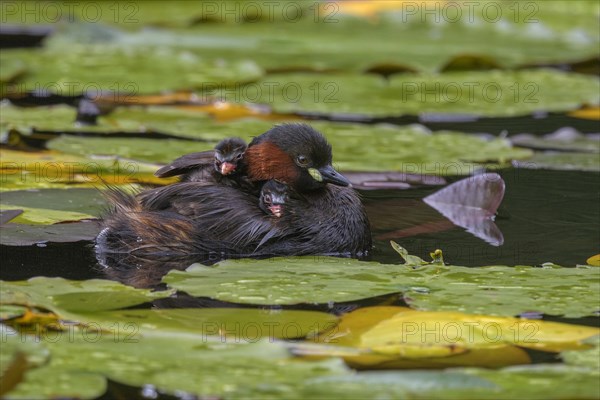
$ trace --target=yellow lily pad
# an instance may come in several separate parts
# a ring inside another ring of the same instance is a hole
[[[588,258],[586,261],[587,264],[593,266],[600,266],[600,254],[597,254],[593,256]]]

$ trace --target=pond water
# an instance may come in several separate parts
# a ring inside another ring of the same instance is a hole
[[[412,253],[429,260],[429,253],[436,249],[442,249],[445,261],[455,265],[471,266],[492,265],[539,265],[545,262],[551,262],[565,266],[583,264],[588,257],[597,253],[599,238],[600,210],[597,203],[598,197],[597,185],[600,174],[592,172],[507,169],[499,172],[506,184],[505,196],[496,218],[496,224],[505,239],[501,246],[492,246],[452,223],[422,201],[424,197],[436,191],[440,187],[431,187],[402,190],[379,190],[361,191],[373,229],[374,250],[370,260],[393,264],[403,262],[389,244],[389,240],[395,240]],[[82,241],[74,243],[50,243],[46,245],[17,247],[2,246],[3,267],[0,272],[0,279],[9,280],[27,279],[33,276],[58,276],[71,279],[87,279],[105,276],[95,262],[92,243]],[[454,182],[460,178],[450,178]]]

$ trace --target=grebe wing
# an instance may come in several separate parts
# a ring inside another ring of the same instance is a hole
[[[191,153],[182,156],[157,170],[154,175],[160,178],[163,178],[181,175],[185,174],[199,168],[202,168],[208,166],[212,166],[214,162],[214,153],[213,149],[208,151]]]

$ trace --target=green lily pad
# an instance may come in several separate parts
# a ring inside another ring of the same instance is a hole
[[[514,165],[519,168],[536,169],[567,170],[588,171],[596,172],[600,171],[600,156],[595,153],[549,152],[536,152],[529,160],[514,160]]]
[[[410,266],[389,265],[326,257],[295,257],[264,260],[232,260],[222,262],[213,267],[195,265],[184,271],[172,271],[162,279],[169,286],[196,296],[205,296],[236,303],[259,304],[289,304],[343,302],[362,299],[401,291],[411,307],[422,310],[443,311],[457,311],[478,314],[514,316],[527,311],[535,311],[547,314],[577,317],[594,314],[600,307],[596,294],[600,288],[600,272],[597,268],[583,266],[575,268],[517,266],[513,267],[493,266],[474,268],[456,266],[426,265],[414,269]]]
[[[578,2],[575,6],[561,2],[533,2],[516,6],[511,3],[489,6],[485,3],[427,8],[418,4],[412,8],[401,3],[382,12],[376,20],[355,17],[344,11],[346,3],[332,5],[297,2],[280,2],[258,1],[249,6],[243,2],[231,1],[202,5],[174,2],[168,10],[154,3],[136,2],[118,6],[83,1],[72,7],[58,6],[58,10],[69,22],[82,21],[81,25],[67,30],[64,35],[89,46],[126,46],[134,49],[165,45],[184,50],[192,56],[210,60],[254,60],[262,67],[269,69],[308,67],[319,70],[336,68],[357,71],[383,63],[409,64],[416,69],[432,71],[466,50],[500,60],[502,65],[513,66],[520,64],[563,60],[566,56],[575,61],[597,54],[597,25],[598,7],[592,2]],[[15,1],[5,13],[6,22],[31,24],[35,23],[50,24],[58,22],[48,13],[23,13],[24,3]],[[189,29],[133,31],[147,24],[160,27]],[[114,66],[110,61],[104,60],[96,69],[103,72]],[[101,24],[110,24],[133,32],[125,33]],[[49,61],[59,65],[65,55],[60,51],[61,56]],[[93,19],[90,13],[92,8],[95,12]]]
[[[208,4],[203,6],[185,1],[173,1],[169,8],[143,1],[137,1],[117,6],[109,3],[84,0],[72,5],[57,4],[50,7],[39,6],[37,10],[41,12],[38,16],[22,12],[33,8],[27,5],[27,1],[16,1],[6,8],[3,22],[29,25],[57,23],[61,17],[70,22],[76,21],[97,22],[113,25],[117,25],[122,28],[134,30],[144,26],[171,27],[185,27],[198,23],[238,23],[246,21],[256,23],[263,21],[267,23],[286,18],[279,8],[279,13],[268,12],[274,5],[267,0],[261,0],[253,2],[251,7],[244,7],[244,0],[221,0],[219,5]],[[293,0],[283,0],[276,5],[282,7],[297,6],[290,9],[290,17],[297,8],[306,11],[311,4],[304,5]],[[222,15],[220,10],[231,10],[228,14]],[[236,16],[235,10],[239,10],[240,14]],[[42,13],[45,9],[48,13]],[[50,11],[56,12],[51,15]]]
[[[172,291],[153,292],[145,289],[137,289],[112,281],[96,279],[81,281],[73,281],[60,278],[35,277],[25,281],[0,281],[0,303],[47,309],[55,313],[63,315],[69,312],[85,311],[87,312],[117,309],[131,306],[170,296]]]
[[[303,397],[316,396],[321,393],[327,393],[327,397],[342,398],[350,393],[352,398],[466,399],[554,399],[558,400],[567,398],[588,399],[596,399],[600,393],[598,382],[599,373],[593,370],[561,365],[547,365],[509,367],[495,370],[474,368],[464,369],[455,369],[444,371],[362,372],[350,377],[346,375],[311,379]]]
[[[30,189],[83,188],[103,188],[107,184],[116,184],[123,185],[139,183],[157,183],[158,179],[152,175],[157,168],[157,164],[150,164],[138,161],[120,159],[114,155],[86,158],[73,154],[67,154],[50,150],[44,150],[35,152],[4,149],[0,149],[0,184],[0,192],[4,192],[22,190],[18,193],[28,193],[29,198]],[[70,204],[68,199],[63,201],[66,205]],[[66,194],[59,195],[54,192],[47,193],[54,193],[58,196],[66,196]],[[161,184],[169,181],[160,180]]]
[[[30,68],[27,75],[18,84],[15,89],[6,89],[5,94],[15,91],[47,89],[56,94],[75,96],[86,92],[111,91],[125,99],[143,93],[158,93],[162,91],[200,89],[208,82],[224,85],[231,85],[255,81],[262,76],[263,71],[257,64],[249,59],[242,59],[229,61],[212,59],[208,60],[199,54],[194,54],[184,49],[161,47],[140,43],[134,46],[123,47],[105,43],[85,44],[74,43],[70,41],[51,40],[46,48],[38,49],[17,50],[9,49],[1,53],[0,62],[10,62],[14,59],[23,60]]]
[[[99,397],[106,392],[107,384],[106,379],[100,375],[76,371],[52,370],[46,367],[28,371],[24,382],[20,383],[16,388],[5,396],[6,399],[21,399],[25,400],[34,398],[39,399],[53,399],[59,396],[65,398],[94,399]]]
[[[512,136],[510,139],[512,143],[518,146],[527,147],[538,150],[554,150],[576,152],[581,152],[600,153],[600,135],[584,135],[570,128],[563,128],[555,132],[541,137],[529,134],[523,134]]]
[[[531,366],[519,366],[509,367],[495,371],[482,369],[473,369],[459,370],[490,381],[502,389],[498,392],[490,392],[478,394],[477,398],[491,399],[504,398],[551,399],[563,399],[567,398],[590,399],[598,398],[600,394],[600,387],[599,383],[600,371],[591,369],[572,366],[539,364]]]
[[[3,192],[0,207],[5,210],[16,209],[23,209],[23,213],[12,220],[13,223],[40,224],[48,224],[59,222],[95,218],[99,216],[106,204],[99,190],[91,189],[71,189],[67,190],[53,189],[44,189],[33,191],[21,191]]]
[[[64,105],[44,107],[37,107],[33,109],[13,106],[8,103],[4,103],[0,105],[0,111],[2,114],[2,119],[0,122],[0,134],[7,135],[10,130],[16,130],[23,134],[27,134],[31,132],[33,128],[58,131],[69,130],[77,130],[75,122],[76,112],[74,108]]]
[[[27,224],[50,224],[69,221],[76,221],[95,218],[93,215],[83,213],[67,211],[59,211],[50,209],[38,208],[31,208],[6,204],[2,204],[2,210],[22,210],[24,213],[20,216],[15,218],[13,222],[17,222]]]
[[[563,351],[560,355],[566,364],[591,368],[597,371],[600,371],[600,335],[586,340],[583,342],[593,347],[586,350],[575,350]]]
[[[293,310],[273,311],[254,309],[228,308],[178,309],[147,309],[88,312],[85,303],[80,303],[81,309],[75,310],[78,314],[70,314],[70,319],[75,320],[106,331],[118,331],[114,334],[129,335],[151,331],[166,332],[200,333],[206,336],[214,336],[223,341],[236,343],[247,342],[252,343],[262,338],[279,339],[296,339],[316,334],[320,331],[333,328],[337,320],[335,316],[323,312]],[[61,298],[60,303],[68,302],[70,296],[66,295]],[[117,330],[127,328],[127,332],[120,332]]]
[[[298,362],[291,359],[285,347],[277,343],[260,342],[248,345],[235,345],[207,340],[206,336],[192,334],[173,336],[159,334],[147,334],[135,338],[135,342],[128,340],[115,340],[112,336],[90,333],[85,336],[84,332],[75,332],[72,338],[67,335],[58,335],[51,341],[45,342],[52,355],[50,364],[36,370],[36,374],[28,374],[26,378],[7,398],[45,398],[68,397],[78,388],[77,379],[80,374],[88,374],[104,380],[108,378],[118,382],[134,386],[151,385],[157,389],[172,394],[185,392],[203,396],[226,396],[233,399],[242,398],[278,398],[298,392],[308,378],[350,373],[338,359],[318,362]],[[57,373],[72,378],[60,386],[49,384],[55,390],[50,397],[47,390],[41,390],[41,383],[49,383]]]
[[[285,74],[271,75],[255,83],[234,91],[227,89],[222,91],[220,96],[225,100],[232,102],[244,101],[271,105],[276,112],[283,113],[301,112],[327,114],[346,114],[383,117],[432,113],[481,115],[498,117],[524,115],[539,111],[565,112],[586,104],[599,104],[600,81],[597,77],[572,74],[550,70],[494,71],[450,72],[441,74],[405,74],[393,77],[388,81],[375,76],[343,74],[315,75]]]
[[[37,225],[15,224],[14,223],[2,225],[2,234],[0,238],[0,244],[8,246],[30,246],[35,244],[54,243],[67,243],[81,241],[93,241],[100,231],[100,225],[92,221],[87,221],[83,222],[48,225]]]
[[[205,296],[236,303],[269,305],[286,304],[342,302],[371,297],[401,291],[401,285],[392,278],[401,273],[400,267],[396,266],[327,257],[290,257],[265,260],[246,260],[224,261],[212,267],[196,264],[184,271],[172,271],[162,279],[169,286],[196,296]]]
[[[3,89],[7,93],[44,88],[63,95],[74,95],[100,89],[116,91],[122,97],[165,90],[192,89],[203,91],[210,87],[223,85],[229,87],[253,81],[263,76],[263,68],[272,71],[298,70],[359,72],[382,64],[404,65],[409,60],[408,69],[432,72],[468,51],[506,66],[563,61],[566,53],[573,62],[596,55],[598,37],[573,28],[567,34],[555,32],[541,22],[534,24],[515,24],[508,18],[496,23],[480,20],[461,23],[433,24],[412,17],[410,23],[398,23],[396,14],[375,24],[354,18],[335,18],[335,24],[325,21],[326,13],[315,5],[300,21],[282,17],[281,12],[268,18],[270,24],[200,24],[193,29],[175,31],[153,30],[127,33],[98,24],[72,24],[46,41],[46,47],[41,49],[7,50],[0,57],[2,64],[10,67],[5,79],[21,79],[16,85]],[[374,104],[371,110],[359,109],[374,115],[387,115],[390,109],[379,109],[387,97],[396,98],[392,92],[378,101],[378,96],[370,95],[365,104]],[[356,95],[371,93],[368,81],[364,81],[363,89],[342,95],[344,104]],[[593,21],[594,10],[579,11],[575,13],[577,21]],[[202,10],[184,8],[184,20],[191,21]],[[312,91],[325,92],[322,101],[332,93],[332,88],[312,84]],[[536,88],[519,87],[518,93],[528,97]],[[149,6],[132,3],[132,10],[137,14]],[[23,63],[28,66],[28,74],[15,75]],[[502,112],[503,104],[497,104],[495,111],[485,107],[487,113]],[[504,114],[515,113],[516,101]],[[104,16],[109,14],[113,15],[119,10],[104,10]],[[304,88],[305,97],[315,97],[307,92],[310,83]],[[389,37],[402,38],[401,46]],[[128,23],[121,25],[129,29],[138,23]],[[409,83],[419,83],[419,79],[410,78]],[[360,76],[353,76],[351,80],[361,81]],[[165,12],[155,9],[149,14]],[[237,2],[238,11],[245,7]],[[273,28],[277,30],[277,37],[273,37]],[[505,9],[506,14],[517,11]],[[558,12],[552,11],[554,21]],[[239,92],[248,92],[244,86]],[[280,9],[286,5],[278,3]],[[301,108],[306,111],[309,104]]]
[[[3,320],[12,318],[17,317],[24,314],[27,309],[28,308],[24,306],[5,304],[0,304],[0,320]]]
[[[307,397],[311,397],[308,393],[327,393],[332,398],[341,398],[350,393],[352,398],[392,398],[396,399],[413,398],[447,398],[465,396],[464,398],[474,398],[481,392],[492,391],[496,392],[499,388],[490,381],[477,377],[451,371],[442,372],[436,371],[407,371],[403,372],[362,372],[352,376],[344,375],[311,379],[306,389]]]
[[[134,160],[139,160],[144,162],[167,163],[184,154],[191,152],[191,148],[195,151],[203,151],[213,149],[216,143],[202,143],[183,140],[167,140],[112,138],[85,138],[70,136],[62,136],[64,137],[50,141],[48,147],[68,154],[84,154],[88,156],[107,155],[115,155]]]
[[[192,111],[170,107],[151,106],[147,107],[119,107],[111,113],[98,117],[97,125],[93,125],[82,127],[75,123],[76,112],[74,108],[62,105],[30,108],[17,107],[9,104],[0,104],[0,111],[3,117],[0,123],[0,132],[6,135],[11,130],[15,130],[24,135],[30,134],[33,128],[44,131],[67,132],[83,131],[101,133],[165,133],[192,139],[202,139],[212,143],[197,142],[197,146],[213,146],[222,138],[232,135],[232,126],[224,123],[216,123],[204,112]],[[257,132],[265,132],[271,126],[271,122],[256,120],[248,120],[240,123],[234,123],[233,127],[243,128]]]

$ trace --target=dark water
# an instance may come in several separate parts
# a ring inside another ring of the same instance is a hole
[[[509,169],[499,172],[506,184],[506,192],[495,222],[505,238],[502,246],[493,246],[467,232],[464,228],[454,226],[438,212],[423,202],[422,198],[440,188],[430,187],[421,189],[362,191],[363,199],[371,220],[375,246],[371,260],[386,263],[401,263],[401,259],[388,243],[391,238],[414,254],[429,260],[429,253],[438,248],[443,250],[445,261],[454,265],[475,266],[500,264],[505,265],[538,265],[545,262],[552,262],[565,266],[585,263],[587,258],[600,252],[600,174],[590,172]],[[91,242],[78,242],[67,244],[49,244],[44,247],[33,246],[17,247],[0,246],[2,265],[0,269],[0,279],[9,280],[27,279],[33,276],[59,276],[71,279],[89,279],[103,276],[101,270],[97,267]],[[419,233],[415,233],[415,227],[422,227]]]
[[[429,260],[429,253],[438,248],[443,250],[445,261],[455,265],[473,266],[492,265],[538,265],[545,262],[553,262],[567,267],[585,263],[587,258],[600,252],[600,173],[589,172],[509,169],[499,172],[506,184],[505,196],[496,218],[496,224],[504,236],[504,244],[496,247],[488,244],[459,227],[445,229],[442,222],[446,219],[419,199],[438,189],[399,191],[381,191],[364,193],[376,237],[387,232],[425,223],[443,230],[395,240],[412,253]],[[391,263],[397,262],[398,257],[386,241],[376,240],[374,259],[382,262]]]

